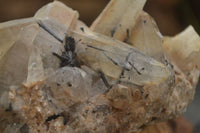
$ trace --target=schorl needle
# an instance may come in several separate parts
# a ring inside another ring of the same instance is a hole
[[[37,22],[40,27],[41,27],[50,34],[56,39],[60,42],[63,43],[63,40],[60,38],[51,30],[46,26],[43,24],[41,20],[38,20]]]

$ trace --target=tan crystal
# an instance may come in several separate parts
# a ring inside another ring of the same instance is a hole
[[[140,12],[141,12],[146,1],[147,0],[125,0],[127,1],[121,0],[111,0],[107,6],[93,23],[90,28],[93,30],[91,31],[97,32],[103,34],[107,36],[110,36],[118,40],[123,41],[127,36],[127,31],[128,29],[130,33],[130,31],[134,26],[138,17]]]
[[[157,61],[164,62],[164,57],[163,48],[162,44],[163,40],[162,34],[160,33],[155,21],[154,21],[152,17],[145,12],[141,12],[136,23],[135,27],[132,29],[131,34],[127,42],[131,45],[135,47],[142,52],[147,55],[157,60]]]
[[[28,62],[31,50],[32,50],[32,43],[39,29],[38,25],[29,23],[30,24],[26,26],[26,22],[25,24],[19,25],[15,26],[17,27],[13,27],[18,33],[18,38],[16,38],[16,40],[11,44],[9,40],[7,43],[13,45],[7,50],[6,46],[5,48],[6,42],[1,45],[3,49],[8,51],[2,57],[0,61],[0,82],[1,94],[7,89],[12,85],[19,85],[26,79],[27,73]],[[8,33],[10,32],[8,28],[7,29]],[[5,34],[5,30],[2,29]],[[0,39],[0,40],[4,40],[5,39]],[[22,28],[18,28],[19,27],[20,27]]]
[[[77,53],[79,60],[83,61],[84,63],[93,69],[97,71],[101,71],[106,75],[111,77],[115,79],[119,78],[122,71],[124,71],[124,76],[121,80],[123,81],[130,82],[137,85],[144,85],[155,84],[157,85],[163,82],[168,79],[171,75],[170,76],[170,71],[166,66],[159,62],[153,59],[146,56],[138,51],[132,47],[131,47],[126,44],[96,33],[84,34],[74,32],[70,34],[70,35],[77,39],[77,42],[80,38],[82,40],[77,43]],[[131,69],[129,70],[122,70],[126,68],[126,69]],[[110,57],[113,61],[109,60]],[[90,47],[87,46],[89,45]],[[135,66],[130,66],[133,65]]]
[[[167,56],[173,64],[177,64],[176,65],[179,69],[185,73],[190,72],[193,68],[197,67],[199,70],[200,66],[200,61],[199,63],[200,57],[200,38],[192,26],[189,26],[182,32],[174,37],[165,37],[163,45]]]
[[[43,7],[37,11],[34,17],[34,18],[41,19],[50,19],[55,21],[60,24],[65,26],[70,29],[71,26],[72,28],[75,24],[76,20],[77,20],[79,15],[77,11],[75,11],[72,9],[66,6],[62,3],[58,1],[54,1],[54,2],[48,4]]]

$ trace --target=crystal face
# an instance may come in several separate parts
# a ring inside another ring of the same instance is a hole
[[[138,85],[159,84],[167,79],[170,75],[170,70],[163,64],[145,55],[136,49],[127,45],[116,40],[111,39],[99,34],[93,34],[91,33],[90,35],[73,32],[73,33],[69,34],[75,38],[80,39],[82,40],[77,43],[77,53],[78,59],[80,59],[86,65],[97,71],[101,71],[106,75],[111,77],[115,79],[121,78],[120,79],[120,80],[125,81]],[[120,78],[120,76],[124,76],[122,77]]]
[[[0,129],[4,132],[16,132],[20,131],[33,132],[64,132],[68,133],[81,132],[138,132],[146,125],[165,120],[174,118],[183,112],[193,98],[196,86],[199,76],[199,50],[200,38],[191,26],[181,33],[174,37],[163,37],[159,31],[155,22],[147,13],[142,10],[146,0],[112,0],[89,28],[82,21],[78,20],[78,12],[57,1],[48,4],[38,10],[34,17],[30,18],[11,21],[0,24],[0,110],[1,114]],[[72,59],[78,62],[74,67],[70,67],[66,62],[73,60]],[[61,66],[62,61],[65,61],[66,66]],[[186,61],[188,65],[183,65]],[[187,51],[183,48],[188,47]],[[14,113],[16,117],[12,117]]]

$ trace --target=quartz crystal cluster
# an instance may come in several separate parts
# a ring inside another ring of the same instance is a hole
[[[161,121],[174,118],[185,111],[187,106],[193,98],[197,82],[199,77],[200,43],[200,38],[191,26],[181,33],[173,37],[163,37],[159,31],[155,22],[143,9],[146,0],[111,0],[106,7],[89,28],[83,22],[78,19],[79,15],[78,12],[57,1],[48,4],[37,11],[34,17],[6,22],[0,24],[0,130],[6,133],[24,133],[26,132],[35,133],[39,132],[44,133],[100,133],[104,132],[111,133],[127,133],[138,132],[145,128],[145,126]],[[67,47],[71,47],[71,51],[66,51]],[[73,66],[67,65],[69,61]],[[78,62],[76,65],[73,60]],[[66,65],[60,65],[64,62]]]

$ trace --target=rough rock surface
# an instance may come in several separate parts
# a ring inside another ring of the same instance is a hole
[[[78,13],[70,8],[59,2],[55,1],[45,6],[38,11],[33,18],[11,21],[0,24],[0,109],[1,119],[0,124],[1,131],[14,133],[23,132],[47,132],[52,133],[56,132],[71,133],[89,132],[93,133],[108,132],[106,133],[125,132],[138,132],[148,125],[165,120],[172,119],[184,112],[187,106],[193,98],[199,75],[199,50],[200,38],[194,30],[190,27],[189,32],[185,31],[175,37],[166,37],[163,43],[163,38],[157,28],[156,24],[148,14],[142,11],[145,1],[135,0],[128,0],[125,2],[121,0],[112,0],[100,16],[95,21],[90,28],[78,19]],[[75,67],[68,66],[60,67],[62,61],[67,61],[60,57],[74,57],[78,63]],[[184,52],[184,47],[190,47],[189,51]],[[187,41],[182,41],[183,37],[187,37]],[[131,7],[139,7],[134,10]],[[183,66],[186,61],[189,64]],[[71,36],[74,40],[69,41]],[[133,18],[130,21],[130,14]],[[66,51],[70,47],[71,51]],[[124,12],[128,14],[123,16]],[[121,9],[118,5],[122,5]]]
[[[177,119],[169,120],[165,122],[161,122],[153,125],[148,126],[141,132],[139,133],[193,133],[193,128],[191,124],[180,116]]]

